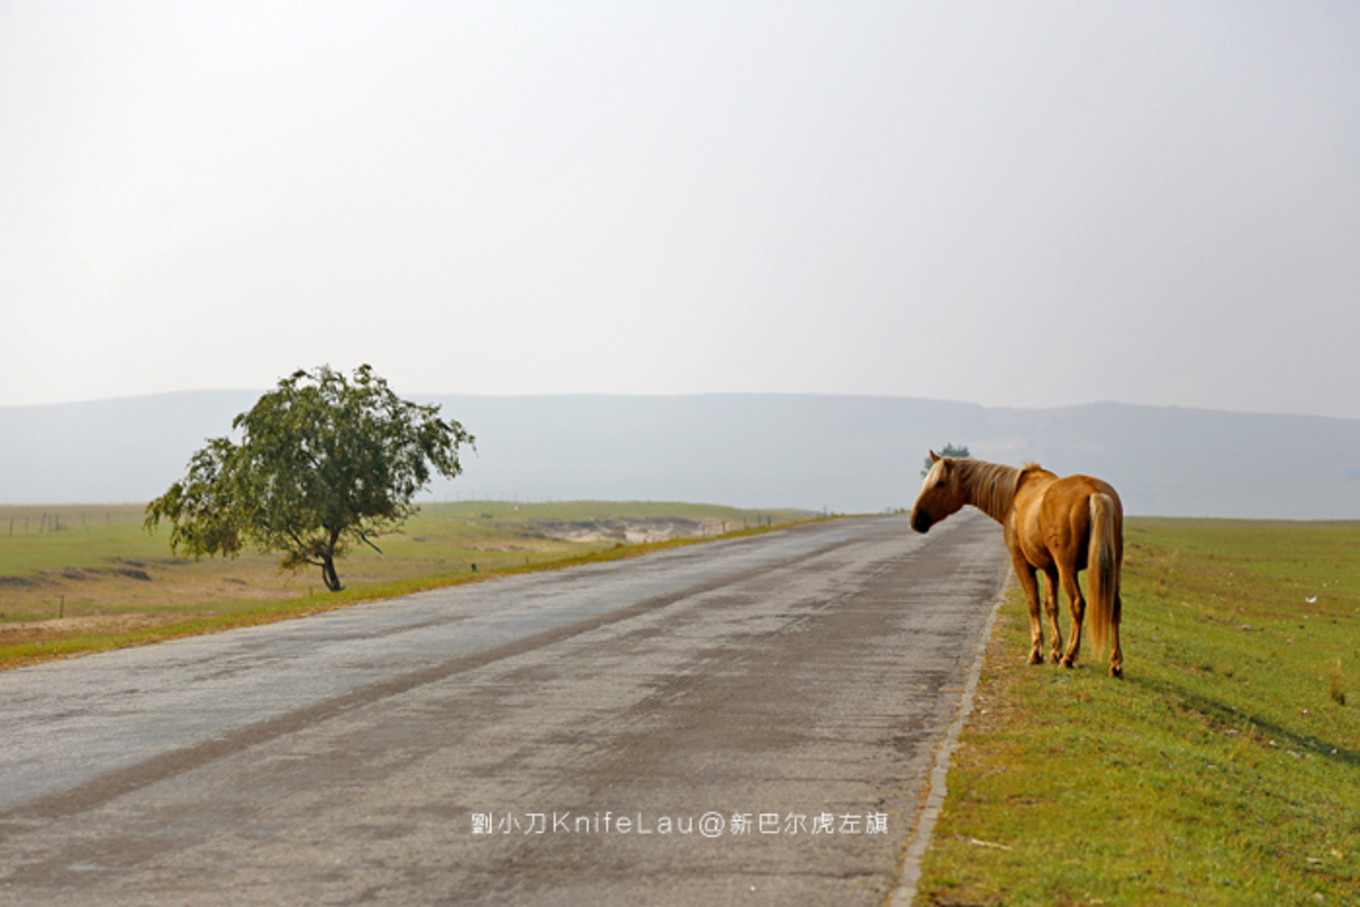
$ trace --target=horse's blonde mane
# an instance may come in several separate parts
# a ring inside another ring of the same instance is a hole
[[[1021,481],[1027,473],[1045,471],[1036,463],[1030,462],[1020,468],[979,460],[961,458],[954,461],[959,471],[960,486],[971,504],[998,521],[1004,521],[1012,506]]]

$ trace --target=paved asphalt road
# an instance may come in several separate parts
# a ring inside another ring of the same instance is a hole
[[[1008,572],[999,526],[971,511],[918,537],[902,516],[841,520],[661,552],[644,558],[489,581],[287,622],[0,672],[0,904],[468,903],[473,904],[880,904],[892,894],[937,750],[957,712],[982,629]]]

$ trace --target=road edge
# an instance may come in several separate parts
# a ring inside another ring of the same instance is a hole
[[[988,647],[1000,609],[1014,580],[1014,573],[1008,569],[1005,580],[996,594],[975,651],[973,660],[956,715],[936,753],[934,764],[928,777],[927,795],[918,815],[903,856],[897,887],[887,902],[888,907],[912,907],[920,878],[923,858],[932,840],[934,827],[947,795],[947,774],[962,731],[972,713],[976,694]]]

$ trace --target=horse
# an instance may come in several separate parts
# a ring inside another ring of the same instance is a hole
[[[921,532],[970,504],[1002,524],[1015,572],[1027,596],[1031,625],[1030,664],[1043,664],[1043,634],[1036,572],[1042,570],[1047,579],[1043,606],[1051,622],[1053,637],[1051,660],[1071,669],[1080,650],[1083,621],[1087,616],[1097,657],[1112,642],[1109,675],[1122,678],[1123,658],[1119,636],[1121,612],[1120,577],[1123,557],[1122,504],[1113,486],[1099,479],[1079,474],[1061,478],[1033,463],[1019,468],[967,458],[941,457],[930,451],[932,463],[910,517],[912,529]],[[1073,623],[1070,643],[1063,652],[1057,590],[1060,584],[1068,599]],[[1090,614],[1076,574],[1087,569]]]

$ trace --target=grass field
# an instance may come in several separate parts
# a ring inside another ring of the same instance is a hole
[[[993,637],[973,714],[948,776],[949,793],[924,862],[917,903],[939,905],[1213,904],[1228,905],[1360,904],[1360,525],[1140,520],[1127,525],[1123,628],[1127,679],[1116,682],[1087,653],[1077,670],[1025,665],[1029,619],[1018,587],[1010,590]]]
[[[539,504],[474,501],[426,505],[396,534],[375,540],[383,554],[359,545],[337,564],[345,591],[326,593],[318,571],[280,572],[278,556],[247,554],[235,559],[182,560],[170,552],[166,526],[153,536],[143,529],[143,506],[0,507],[0,669],[51,657],[296,616],[372,598],[487,577],[501,573],[640,553],[664,544],[811,518],[802,511],[746,511],[716,506],[641,502],[570,502]]]

